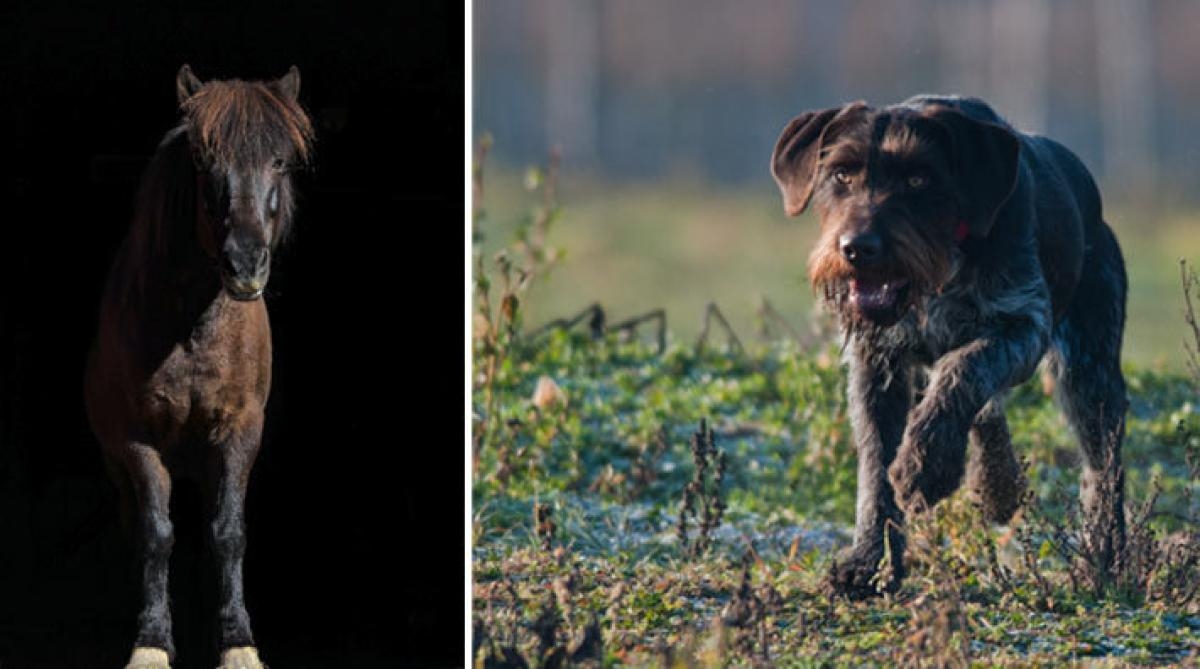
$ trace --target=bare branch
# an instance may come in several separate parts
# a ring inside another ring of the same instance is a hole
[[[697,351],[702,350],[708,339],[712,320],[716,319],[718,323],[726,332],[728,343],[736,348],[740,352],[746,351],[740,340],[715,302],[709,302],[706,307],[701,332],[697,340],[696,347]]]
[[[811,342],[787,321],[765,296],[761,298],[756,312],[762,324],[762,336],[769,339],[770,325],[776,324],[804,349],[809,348]]]
[[[660,354],[664,352],[666,347],[666,328],[667,324],[665,310],[661,308],[658,308],[637,316],[610,326],[609,331],[627,332],[631,332],[642,323],[653,320],[658,320],[658,326],[656,334],[657,352]]]

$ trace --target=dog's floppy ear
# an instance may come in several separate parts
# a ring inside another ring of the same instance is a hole
[[[821,146],[826,130],[835,119],[844,119],[861,112],[867,108],[865,102],[859,101],[844,106],[802,113],[789,122],[776,142],[771,161],[771,172],[782,193],[786,214],[796,216],[805,209],[813,191],[813,180],[819,160]]]
[[[1013,132],[1001,125],[973,119],[951,108],[944,107],[936,109],[931,115],[947,127],[953,140],[953,151],[957,176],[964,201],[964,216],[970,235],[982,239],[988,235],[1000,209],[1014,191],[1017,182],[1020,144]]]

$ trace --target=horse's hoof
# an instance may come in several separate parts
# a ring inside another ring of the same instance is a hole
[[[135,647],[128,663],[124,669],[170,669],[169,658],[168,653],[164,650],[159,648],[145,647]]]
[[[221,663],[217,669],[267,669],[258,656],[256,648],[252,646],[230,648],[224,651],[221,659]]]

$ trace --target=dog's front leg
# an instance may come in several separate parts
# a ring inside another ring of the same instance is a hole
[[[898,452],[889,469],[889,476],[900,508],[908,513],[917,513],[931,507],[957,489],[963,478],[968,432],[977,414],[992,397],[1030,376],[1047,345],[1047,333],[1029,321],[1020,321],[1005,328],[997,329],[946,354],[932,367],[925,396],[912,411]]]
[[[880,350],[854,338],[850,343],[848,386],[849,409],[858,458],[856,518],[853,545],[838,557],[829,576],[829,584],[834,593],[855,598],[869,597],[882,590],[894,590],[903,577],[904,538],[901,529],[903,517],[897,506],[887,472],[900,444],[911,399],[910,367],[900,356],[883,354]],[[890,571],[881,579],[875,578],[886,549],[890,554]]]

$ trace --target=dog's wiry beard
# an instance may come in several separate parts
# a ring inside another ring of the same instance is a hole
[[[903,301],[894,307],[899,318],[909,311],[922,311],[928,301],[922,298],[939,294],[954,274],[960,254],[947,226],[920,225],[898,218],[889,222],[885,242],[887,257],[881,265],[865,272],[857,270],[842,255],[839,242],[841,231],[838,226],[826,226],[809,259],[808,268],[809,278],[814,291],[820,294],[826,307],[837,315],[845,330],[862,332],[889,327],[864,316],[851,300],[851,281],[866,275],[875,279],[907,281]],[[923,319],[923,313],[917,313],[917,319]]]
[[[839,230],[834,226],[828,226],[823,229],[822,234],[809,257],[808,268],[809,279],[814,291],[821,293],[827,306],[838,312],[844,311],[849,295],[848,281],[853,277],[854,269],[843,257],[839,248]]]
[[[930,295],[940,293],[953,274],[957,249],[948,225],[935,226],[916,224],[904,219],[899,219],[889,227],[889,240],[892,247],[891,256],[900,274],[908,279],[913,288],[912,295]]]

